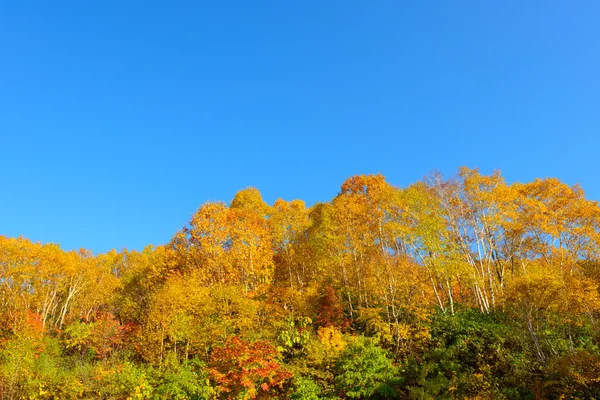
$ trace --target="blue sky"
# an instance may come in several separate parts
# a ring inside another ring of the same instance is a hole
[[[257,186],[266,200],[303,198],[309,204],[333,198],[345,178],[360,173],[383,173],[394,185],[407,186],[435,169],[451,175],[461,166],[477,167],[487,173],[499,168],[509,181],[528,181],[538,177],[556,177],[570,184],[580,183],[591,199],[600,200],[600,23],[600,4],[596,1],[460,1],[375,1],[169,2],[105,1],[91,2],[8,1],[0,3],[0,234],[58,243],[65,249],[87,248],[97,252],[123,248],[136,249],[167,242],[201,204],[211,200],[229,201],[238,189]]]

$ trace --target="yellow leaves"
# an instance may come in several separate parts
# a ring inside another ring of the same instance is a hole
[[[231,246],[228,250],[232,265],[239,274],[239,282],[244,284],[248,290],[255,290],[260,283],[270,283],[272,278],[273,270],[273,250],[271,244],[271,233],[267,221],[255,211],[249,210],[243,210],[232,209],[232,214],[230,218],[231,234]]]
[[[326,327],[319,327],[317,333],[320,343],[324,346],[327,351],[340,352],[345,348],[346,344],[343,335],[340,330],[336,327],[332,326]]]
[[[244,287],[239,285],[226,285],[216,284],[209,286],[204,285],[200,271],[195,271],[185,276],[173,276],[166,281],[163,286],[150,295],[148,307],[143,325],[143,345],[140,351],[147,360],[157,363],[164,358],[166,352],[189,352],[189,356],[196,354],[205,355],[205,351],[211,344],[233,335],[244,335],[257,331],[263,322],[261,303],[245,293]]]
[[[400,340],[408,340],[411,336],[411,325],[402,323],[399,323],[394,326],[396,333]]]
[[[555,268],[547,268],[542,263],[532,264],[526,274],[513,278],[508,282],[506,292],[506,305],[516,307],[524,312],[549,312],[560,313],[562,319],[572,323],[578,324],[581,317],[600,310],[600,297],[597,283],[577,273],[573,273]]]
[[[171,246],[186,270],[198,269],[204,271],[206,284],[227,283],[235,284],[240,283],[244,284],[247,290],[255,290],[259,284],[271,282],[273,270],[273,251],[271,243],[271,232],[263,213],[256,210],[252,207],[246,207],[244,201],[238,200],[235,207],[229,208],[223,203],[208,203],[199,208],[192,218],[188,226],[180,233],[176,234],[171,242]]]
[[[570,399],[581,398],[581,393],[591,387],[596,387],[600,381],[600,359],[595,355],[587,351],[579,350],[556,359],[551,362],[549,368],[552,373],[550,375],[552,378],[547,382],[545,386],[550,389],[550,394],[556,398],[563,399]]]
[[[308,211],[303,201],[299,200],[295,200],[291,202],[287,202],[281,199],[277,199],[272,208],[269,218],[269,224],[273,232],[274,246],[280,251],[285,251],[288,246],[299,238],[299,237],[310,224],[308,217]]]
[[[600,296],[598,290],[598,284],[589,279],[574,274],[566,273],[564,277],[564,281],[565,291],[562,293],[565,298],[565,303],[562,310],[567,315],[576,317],[584,314],[600,312]]]
[[[563,257],[563,263],[568,263],[579,257],[598,255],[598,238],[600,223],[600,210],[597,203],[585,199],[583,192],[578,186],[571,187],[555,179],[537,179],[530,183],[518,185],[519,194],[518,201],[520,215],[518,219],[526,230],[530,232],[534,240],[535,250],[545,256],[556,255]]]
[[[257,189],[253,187],[248,188],[237,192],[233,199],[231,203],[231,209],[245,209],[250,210],[256,212],[263,217],[270,213],[270,207],[264,202],[260,193]]]
[[[118,283],[118,279],[102,259],[94,257],[88,251],[62,251],[58,245],[33,243],[23,238],[11,239],[1,237],[0,242],[0,277],[0,298],[6,314],[13,315],[30,310],[40,315],[43,327],[54,326],[59,328],[67,321],[79,318],[88,318],[98,303],[106,300],[114,291]],[[18,321],[12,320],[13,328],[18,325]],[[93,286],[95,290],[86,290]]]
[[[272,234],[272,243],[275,253],[274,255],[277,268],[276,273],[276,277],[282,282],[289,283],[289,288],[302,288],[307,285],[308,277],[305,268],[301,267],[308,264],[309,260],[306,260],[306,253],[303,241],[304,237],[304,233],[310,225],[309,214],[303,201],[297,200],[290,202],[278,199],[272,208],[268,221]]]
[[[509,304],[513,304],[524,310],[541,309],[557,309],[558,305],[557,301],[560,297],[563,286],[560,275],[551,270],[546,270],[538,264],[533,264],[527,273],[512,279],[507,283],[506,294],[506,300]]]
[[[356,195],[365,197],[369,201],[373,203],[378,203],[385,202],[389,197],[393,191],[393,188],[386,181],[384,176],[380,174],[375,175],[361,175],[350,177],[342,184],[340,195]]]
[[[392,345],[394,342],[393,334],[389,323],[385,321],[381,313],[381,308],[365,308],[363,307],[358,310],[359,317],[357,319],[358,322],[365,327],[364,331],[368,336],[376,338],[377,340],[386,345]]]
[[[413,221],[408,230],[405,240],[413,247],[419,262],[429,270],[432,280],[437,287],[446,287],[446,292],[450,294],[447,281],[456,280],[470,285],[474,302],[487,312],[501,303],[506,282],[510,275],[527,273],[530,264],[542,262],[546,268],[573,272],[579,260],[592,258],[600,256],[600,210],[595,202],[586,201],[580,188],[567,186],[555,179],[536,180],[526,184],[506,184],[499,171],[485,177],[476,170],[461,168],[458,179],[445,180],[439,175],[432,176],[425,184],[415,185],[402,193],[401,197],[407,205],[405,212],[408,221]]]

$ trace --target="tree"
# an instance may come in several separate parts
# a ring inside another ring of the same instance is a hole
[[[372,340],[359,336],[347,346],[343,353],[340,355],[340,359],[336,367],[337,375],[335,379],[336,385],[339,390],[343,391],[348,398],[370,398],[376,394],[383,398],[396,398],[397,395],[392,387],[394,381],[397,377],[398,371],[385,351],[376,345]]]
[[[214,348],[211,357],[211,361],[209,365],[211,379],[216,383],[220,398],[235,399],[251,399],[265,397],[269,391],[280,389],[293,375],[285,369],[278,359],[279,355],[276,349],[270,343],[263,341],[258,341],[251,343],[234,336],[222,346]]]

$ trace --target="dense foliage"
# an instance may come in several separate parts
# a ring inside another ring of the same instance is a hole
[[[498,172],[488,177],[466,167],[452,180],[435,175],[406,188],[392,187],[381,175],[356,176],[344,181],[339,194],[330,202],[307,208],[302,201],[265,203],[256,189],[241,190],[229,204],[205,203],[166,246],[94,255],[87,251],[63,251],[57,245],[33,243],[23,238],[0,237],[0,399],[258,399],[262,398],[297,399],[600,399],[600,209],[596,202],[586,200],[582,190],[553,179],[507,184]]]

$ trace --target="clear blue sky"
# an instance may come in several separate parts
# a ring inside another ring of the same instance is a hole
[[[409,185],[435,169],[451,175],[462,165],[479,168],[486,173],[499,168],[509,181],[527,181],[537,177],[555,176],[570,184],[581,183],[589,198],[600,200],[600,1],[310,1],[168,2],[106,1],[5,1],[0,4],[0,234],[27,237],[35,241],[60,243],[64,249],[89,248],[95,252],[165,243],[202,203],[211,200],[229,201],[237,190],[250,186],[258,187],[266,200],[303,198],[309,204],[332,199],[347,176],[363,173],[383,173],[395,186]]]

